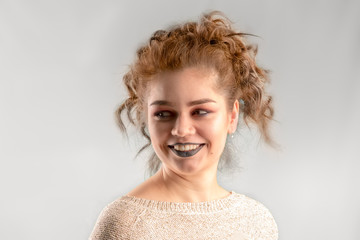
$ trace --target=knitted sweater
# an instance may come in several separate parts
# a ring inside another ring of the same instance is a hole
[[[101,212],[89,239],[92,240],[128,240],[132,239],[136,240],[140,239],[145,240],[151,239],[158,240],[173,240],[178,239],[185,240],[199,239],[203,240],[207,239],[216,240],[232,239],[255,240],[278,240],[278,231],[276,223],[273,217],[267,208],[261,203],[242,194],[239,194],[232,191],[230,195],[222,199],[204,202],[188,203],[184,203],[166,202],[144,199],[131,196],[123,196],[108,204]]]

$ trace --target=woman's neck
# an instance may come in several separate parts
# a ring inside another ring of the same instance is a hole
[[[214,200],[223,198],[227,197],[231,193],[218,185],[217,180],[216,171],[208,172],[210,171],[201,174],[191,175],[181,175],[174,172],[169,169],[162,167],[151,179],[156,185],[158,189],[158,193],[162,195],[162,198],[167,199],[166,201],[177,202],[201,202]]]

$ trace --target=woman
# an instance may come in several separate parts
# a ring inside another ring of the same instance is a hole
[[[240,114],[246,122],[251,121],[257,124],[266,142],[272,142],[268,132],[268,124],[274,115],[270,97],[265,92],[265,86],[268,81],[267,72],[257,66],[255,60],[256,49],[244,43],[245,34],[236,32],[231,28],[230,21],[217,11],[203,16],[199,22],[189,22],[169,29],[155,32],[148,43],[137,50],[137,58],[124,78],[129,96],[116,112],[120,129],[126,130],[120,114],[125,110],[131,123],[139,127],[150,144],[154,150],[155,154],[149,161],[149,169],[155,174],[124,196],[107,205],[102,211],[93,230],[90,239],[261,239],[273,240],[278,238],[277,226],[269,210],[262,204],[244,195],[226,190],[217,184],[217,169],[228,138],[236,131]]]

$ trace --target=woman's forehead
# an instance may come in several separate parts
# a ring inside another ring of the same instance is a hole
[[[148,104],[155,101],[160,102],[162,101],[169,102],[187,101],[188,102],[195,101],[201,99],[214,99],[214,102],[218,100],[223,96],[220,96],[220,91],[216,87],[216,83],[218,76],[216,72],[210,69],[188,68],[177,71],[167,72],[158,75],[157,78],[153,79],[150,84],[148,89],[147,100]]]

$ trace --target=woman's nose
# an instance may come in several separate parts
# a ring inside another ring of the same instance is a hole
[[[195,128],[190,118],[183,115],[179,115],[176,120],[172,129],[171,134],[175,136],[182,137],[183,137],[194,134],[195,132]]]

